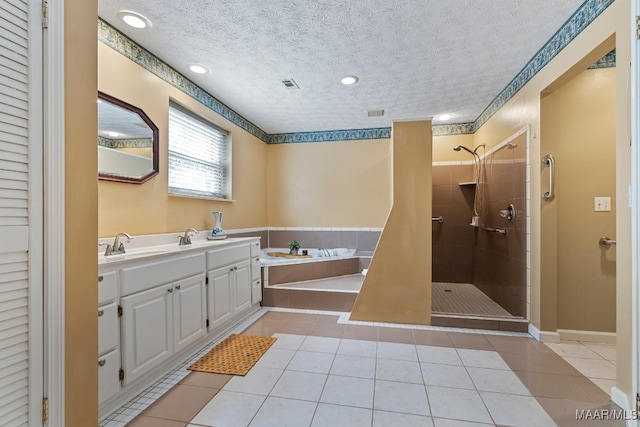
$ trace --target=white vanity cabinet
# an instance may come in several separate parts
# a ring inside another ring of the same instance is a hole
[[[98,279],[98,347],[99,403],[104,402],[118,393],[120,389],[119,375],[120,363],[120,353],[119,348],[120,340],[118,316],[117,293],[117,271],[112,271],[101,274]]]
[[[161,259],[156,262],[121,269],[123,297],[121,299],[122,315],[121,319],[124,386],[144,375],[179,351],[206,335],[206,328],[204,254],[193,255]]]
[[[238,314],[252,307],[251,286],[250,244],[245,244],[207,251],[207,266],[208,290],[207,294],[209,327],[209,332]]]
[[[256,309],[255,294],[253,289],[255,256],[254,244],[259,249],[260,243],[258,238],[238,238],[217,242],[204,242],[187,247],[171,246],[166,249],[133,251],[106,259],[99,258],[99,288],[98,331],[99,399],[101,419],[164,375],[170,369],[182,361],[199,346],[204,345],[208,336],[213,336]],[[144,256],[155,251],[156,255]]]
[[[262,300],[261,271],[260,260],[260,256],[261,250],[259,240],[251,243],[250,247],[251,263],[251,303],[254,305],[259,304]]]

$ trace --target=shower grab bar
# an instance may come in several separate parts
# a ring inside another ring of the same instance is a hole
[[[482,229],[485,231],[489,232],[502,234],[505,235],[507,234],[507,230],[506,229],[491,227],[483,227]]]
[[[616,240],[613,240],[608,237],[601,237],[599,240],[599,245],[604,246],[616,245],[617,244]]]
[[[444,222],[444,218],[441,216],[437,217],[432,217],[431,220],[435,222],[436,221],[440,223],[443,223]]]
[[[549,190],[543,194],[543,200],[552,200],[554,197],[554,191],[555,169],[555,161],[553,155],[549,154],[542,158],[542,164],[549,164]]]

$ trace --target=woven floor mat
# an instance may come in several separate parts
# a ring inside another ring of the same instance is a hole
[[[203,372],[214,373],[237,375],[244,376],[277,339],[272,337],[255,336],[232,334],[190,366],[189,365],[188,370]]]

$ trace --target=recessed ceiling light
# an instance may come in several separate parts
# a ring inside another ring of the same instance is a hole
[[[356,83],[360,80],[359,79],[357,76],[351,75],[347,75],[349,76],[346,76],[341,79],[341,83],[345,85],[351,85]]]
[[[151,27],[151,21],[147,18],[139,13],[130,11],[122,10],[117,13],[118,17],[124,21],[128,25],[134,28],[140,29],[149,28]]]
[[[209,70],[205,65],[193,63],[188,65],[189,70],[197,74],[206,74],[210,71]]]
[[[453,116],[454,115],[448,113],[446,114],[442,114],[438,116],[437,115],[437,119],[442,121],[446,121],[450,120]]]

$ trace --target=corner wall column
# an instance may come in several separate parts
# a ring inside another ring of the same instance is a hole
[[[430,120],[423,121],[394,122],[391,141],[392,157],[393,205],[380,238],[361,289],[351,314],[351,320],[372,321],[429,325],[431,320],[432,246],[432,176],[431,172],[432,158],[432,129]]]

